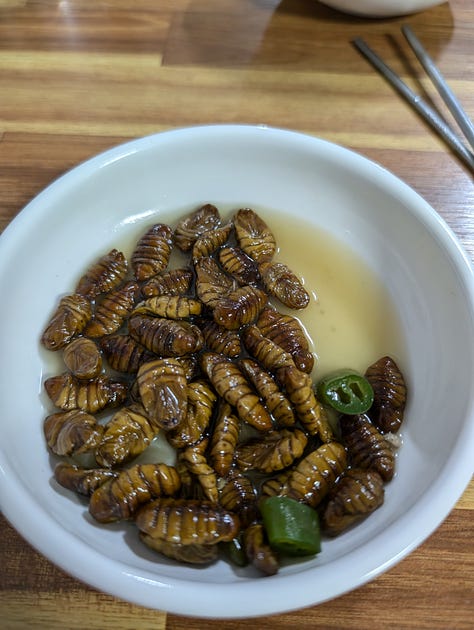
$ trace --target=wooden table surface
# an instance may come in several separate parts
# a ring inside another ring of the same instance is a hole
[[[361,35],[416,89],[440,106],[439,100],[402,41],[400,24],[410,24],[437,62],[470,115],[474,116],[474,3],[470,0],[456,0],[406,18],[381,20],[358,19],[335,12],[313,0],[0,0],[0,230],[47,184],[78,163],[124,140],[175,127],[206,123],[260,123],[299,130],[347,146],[383,165],[412,186],[443,216],[460,239],[469,255],[474,258],[474,189],[472,176],[420,119],[365,62],[349,42]],[[474,487],[472,483],[447,519],[414,553],[374,581],[334,601],[305,610],[252,621],[251,626],[261,628],[428,628],[457,629],[474,627]],[[0,627],[4,629],[45,628],[131,629],[235,629],[244,627],[245,621],[203,621],[141,608],[97,592],[63,573],[32,549],[0,515]]]

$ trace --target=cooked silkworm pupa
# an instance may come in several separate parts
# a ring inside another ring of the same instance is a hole
[[[337,388],[336,394],[357,402],[335,407],[329,389],[323,393],[317,358],[300,313],[318,293],[281,258],[277,240],[264,218],[251,208],[239,208],[226,217],[210,202],[181,217],[174,226],[161,222],[143,228],[127,256],[116,248],[98,257],[53,308],[40,340],[65,366],[44,380],[44,388],[53,408],[43,421],[43,432],[48,449],[57,460],[53,478],[60,487],[81,495],[98,526],[110,523],[131,529],[149,552],[191,565],[206,565],[224,556],[241,567],[249,564],[265,577],[276,574],[284,557],[320,552],[320,523],[323,536],[337,536],[384,506],[385,486],[395,475],[394,435],[403,423],[408,388],[398,364],[386,355]],[[311,522],[311,542],[300,538]],[[363,393],[366,406],[357,411]]]
[[[102,355],[96,343],[86,337],[77,337],[66,346],[63,353],[63,359],[66,366],[76,378],[88,380],[98,376],[102,370]]]

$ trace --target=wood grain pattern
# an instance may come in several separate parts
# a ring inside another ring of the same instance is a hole
[[[60,175],[82,161],[125,140],[166,129],[188,125],[226,122],[259,123],[299,130],[350,147],[394,172],[424,197],[449,224],[474,259],[474,187],[471,175],[417,116],[368,65],[350,44],[352,38],[362,35],[409,84],[447,113],[403,41],[399,28],[405,21],[413,28],[437,62],[468,112],[474,117],[474,5],[472,0],[454,0],[416,15],[384,20],[370,20],[342,15],[313,0],[103,0],[0,0],[0,230],[4,229],[29,200]],[[338,599],[313,608],[249,622],[260,628],[433,628],[462,630],[473,627],[474,532],[472,522],[474,491],[473,482],[440,528],[406,559],[370,583]],[[2,630],[30,628],[166,628],[170,630],[212,628],[228,630],[244,627],[245,621],[204,621],[143,609],[95,591],[60,571],[36,552],[0,516],[0,626]]]

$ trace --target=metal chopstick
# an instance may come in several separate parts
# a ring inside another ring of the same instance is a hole
[[[428,75],[446,104],[472,148],[474,148],[474,125],[464,110],[434,62],[416,36],[408,25],[403,25],[401,30],[427,74]]]
[[[356,47],[389,82],[435,130],[461,159],[468,165],[470,169],[474,172],[474,154],[468,149],[464,145],[454,133],[444,120],[418,95],[410,89],[392,69],[369,47],[364,40],[360,38],[356,38],[353,43]]]

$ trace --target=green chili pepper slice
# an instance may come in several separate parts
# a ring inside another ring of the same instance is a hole
[[[320,381],[317,387],[317,396],[322,403],[332,407],[338,412],[349,415],[355,415],[363,413],[369,410],[373,403],[374,397],[374,392],[372,387],[368,380],[357,372],[345,370],[347,371],[338,372],[327,377]]]
[[[307,505],[290,498],[274,496],[266,499],[260,505],[264,528],[266,532],[270,547],[276,551],[289,556],[304,556],[317,554],[321,551],[319,520],[317,512]]]

